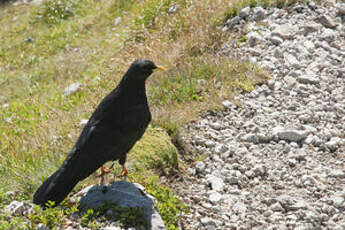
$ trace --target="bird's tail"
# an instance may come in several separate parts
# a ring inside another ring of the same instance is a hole
[[[34,203],[43,207],[46,207],[48,201],[53,201],[55,206],[56,206],[63,201],[79,181],[79,178],[69,172],[68,167],[61,167],[53,174],[46,180],[44,182],[38,189],[35,193],[33,199]]]
[[[82,154],[74,147],[65,160],[60,168],[46,180],[42,184],[35,193],[33,198],[33,202],[38,205],[45,207],[48,201],[53,201],[55,206],[56,206],[63,201],[76,185],[80,181],[86,178],[96,170],[104,163],[103,158],[90,158],[90,154]]]

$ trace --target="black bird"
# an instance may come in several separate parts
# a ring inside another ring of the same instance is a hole
[[[145,86],[145,80],[157,69],[165,70],[164,68],[154,64],[151,60],[139,59],[132,63],[130,67],[116,88],[105,97],[98,106],[83,129],[76,143],[71,151],[58,170],[47,179],[38,189],[34,195],[33,202],[45,208],[47,201],[53,201],[57,205],[66,197],[79,181],[84,179],[101,167],[101,175],[108,171],[103,166],[104,162],[118,160],[123,167],[123,175],[128,173],[125,167],[126,154],[143,135],[151,119],[151,114],[148,105]]]

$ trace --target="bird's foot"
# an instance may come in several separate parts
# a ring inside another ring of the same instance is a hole
[[[97,175],[97,177],[101,177],[106,174],[112,171],[110,170],[112,169],[114,164],[113,164],[107,169],[102,165],[100,168],[101,171],[100,174]]]
[[[128,172],[128,171],[125,166],[125,164],[122,165],[123,170],[121,174],[121,176],[124,176],[122,177],[127,176]]]

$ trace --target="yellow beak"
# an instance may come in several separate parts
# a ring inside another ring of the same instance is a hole
[[[155,70],[167,71],[167,68],[157,65],[157,68]]]

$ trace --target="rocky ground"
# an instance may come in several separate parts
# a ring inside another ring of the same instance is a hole
[[[191,167],[182,187],[179,191],[180,195],[191,208],[190,214],[182,216],[181,229],[345,229],[345,64],[345,3],[327,2],[327,5],[318,5],[312,2],[307,5],[297,5],[284,9],[243,8],[238,17],[229,20],[223,28],[224,34],[229,30],[246,30],[246,42],[237,46],[235,42],[224,47],[219,54],[229,56],[236,54],[267,69],[273,77],[267,84],[259,86],[253,91],[236,97],[243,106],[236,106],[228,101],[224,101],[225,111],[218,113],[210,113],[188,126],[183,134],[190,148],[207,159],[197,162]]]

